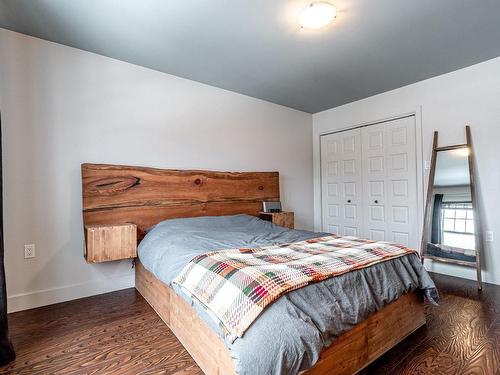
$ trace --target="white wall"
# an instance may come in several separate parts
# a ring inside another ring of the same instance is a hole
[[[281,175],[282,200],[287,209],[295,211],[297,227],[312,228],[313,219],[311,115],[267,102],[75,49],[0,29],[0,109],[2,113],[3,145],[6,264],[9,311],[13,311],[123,288],[134,285],[130,261],[96,265],[85,264],[82,256],[83,242],[80,169],[81,162],[113,163],[171,168],[246,171],[279,171]],[[24,243],[35,243],[37,256],[33,259],[24,260]]]
[[[465,143],[465,125],[470,123],[477,162],[477,172],[484,229],[494,231],[497,242],[487,242],[483,258],[483,276],[486,281],[500,284],[500,253],[498,243],[500,237],[500,167],[500,57],[473,66],[335,108],[313,115],[314,180],[315,226],[318,230],[321,221],[320,190],[319,139],[320,134],[330,131],[385,119],[404,114],[416,112],[422,125],[424,159],[430,161],[433,131],[439,131],[440,145],[459,143]],[[430,262],[426,265],[434,271],[468,278],[475,278],[475,270]]]

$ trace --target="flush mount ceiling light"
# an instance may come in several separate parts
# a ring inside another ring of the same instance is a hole
[[[323,27],[330,23],[336,16],[336,8],[331,4],[327,2],[313,2],[303,9],[299,15],[298,20],[301,27],[308,29],[318,29]]]

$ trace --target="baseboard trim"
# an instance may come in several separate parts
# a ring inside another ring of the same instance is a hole
[[[477,281],[476,268],[467,267],[451,264],[437,262],[430,259],[425,259],[424,265],[427,271],[435,273],[466,279],[473,281]],[[492,273],[488,273],[482,270],[482,279],[483,283],[498,285],[500,285],[500,280],[496,280],[491,277]]]
[[[128,288],[135,287],[135,273],[131,272],[124,275],[109,278],[94,280],[88,282],[47,289],[39,290],[25,293],[10,295],[7,299],[8,313],[16,312],[53,304],[91,296],[124,289]]]

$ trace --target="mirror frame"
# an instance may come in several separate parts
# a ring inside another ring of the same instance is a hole
[[[454,264],[476,268],[477,276],[478,289],[482,290],[481,263],[481,255],[483,248],[482,228],[479,208],[477,202],[477,192],[475,184],[474,163],[474,154],[472,145],[471,132],[470,127],[466,125],[466,143],[455,145],[438,147],[438,132],[434,131],[432,154],[430,171],[427,192],[420,252],[421,251],[422,263],[426,259],[430,259],[434,261]],[[472,208],[474,212],[476,262],[474,262],[438,257],[427,254],[427,247],[429,232],[431,221],[432,210],[430,206],[432,198],[435,178],[437,157],[438,152],[452,150],[462,148],[469,148],[468,160]]]

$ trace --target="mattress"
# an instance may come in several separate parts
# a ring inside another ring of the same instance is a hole
[[[438,300],[434,284],[416,254],[411,254],[319,282],[291,292],[281,297],[267,308],[249,328],[242,337],[232,341],[225,338],[223,331],[208,315],[205,310],[176,287],[172,285],[172,281],[192,258],[202,253],[221,249],[263,246],[300,241],[327,235],[323,233],[287,229],[248,215],[235,215],[231,216],[205,217],[166,220],[151,228],[138,247],[138,255],[144,267],[191,304],[198,314],[224,341],[231,354],[238,374],[297,374],[314,366],[322,349],[328,346],[339,336],[375,312],[404,294],[419,289],[432,301]]]

